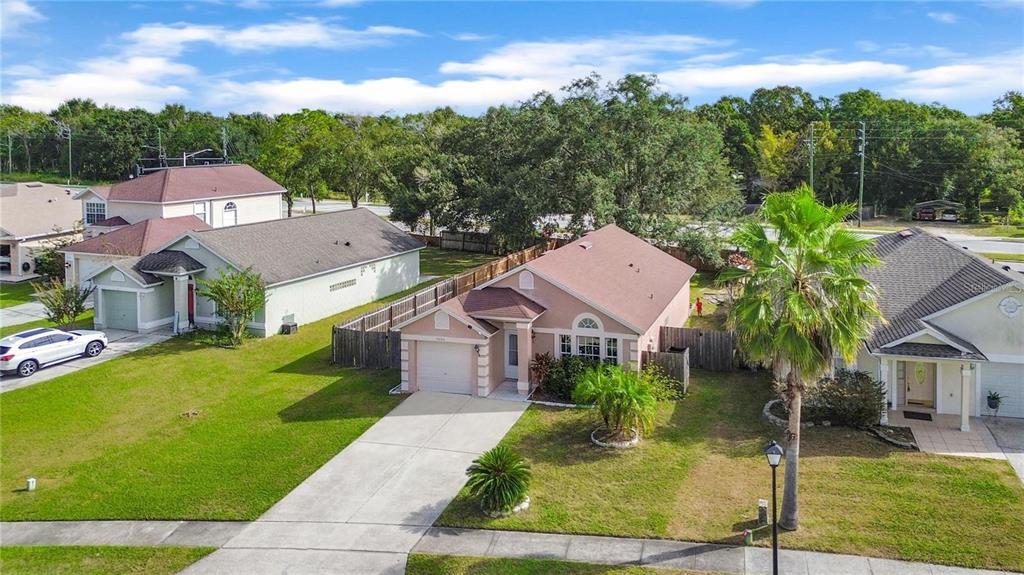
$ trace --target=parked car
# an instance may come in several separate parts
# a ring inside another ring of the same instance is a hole
[[[31,376],[42,367],[77,357],[97,357],[107,345],[108,341],[104,332],[89,330],[64,331],[51,328],[38,328],[17,333],[0,340],[0,373],[15,373],[21,377]]]
[[[941,218],[940,216],[941,221],[948,222],[958,222],[958,216],[956,212],[947,211],[942,213]]]
[[[920,221],[934,221],[936,218],[936,212],[934,208],[922,208],[916,212],[914,219]]]

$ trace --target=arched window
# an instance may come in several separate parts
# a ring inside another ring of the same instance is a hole
[[[450,320],[448,314],[442,311],[434,314],[434,325],[435,329],[442,330],[448,330],[450,325]]]
[[[534,289],[534,275],[529,271],[524,271],[519,274],[519,289],[530,290]]]
[[[237,205],[233,202],[227,202],[223,209],[223,226],[232,226],[237,224]]]
[[[577,328],[582,329],[589,329],[596,330],[600,329],[599,325],[595,319],[588,317],[584,317],[577,322]]]

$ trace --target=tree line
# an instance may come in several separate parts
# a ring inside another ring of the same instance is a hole
[[[681,221],[715,221],[738,214],[745,202],[758,202],[764,194],[812,181],[818,197],[830,204],[857,200],[860,180],[860,149],[864,150],[864,202],[892,215],[922,200],[948,199],[965,203],[969,220],[979,220],[983,211],[1024,214],[1024,96],[1011,91],[995,102],[991,113],[973,117],[945,106],[888,99],[866,89],[818,98],[797,86],[756,89],[748,98],[728,97],[692,108],[685,97],[667,93],[652,76],[628,75],[611,83],[594,76],[574,80],[557,94],[543,92],[517,104],[491,107],[479,116],[461,115],[449,108],[407,115],[360,116],[311,110],[273,116],[258,113],[218,116],[172,103],[156,113],[98,105],[88,100],[69,100],[47,115],[11,106],[0,106],[0,159],[6,172],[67,174],[69,140],[58,135],[57,122],[70,128],[72,179],[110,182],[127,178],[141,158],[180,166],[182,154],[209,148],[207,155],[252,164],[289,188],[288,204],[297,196],[316,200],[330,193],[346,196],[356,205],[365,198],[390,202],[394,219],[432,231],[438,226],[467,229],[486,227],[507,247],[522,244],[535,234],[538,223],[551,214],[566,214],[548,225],[575,231],[610,221],[651,238],[678,239]]]

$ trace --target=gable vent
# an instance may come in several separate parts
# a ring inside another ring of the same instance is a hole
[[[580,242],[579,247],[580,247],[585,250],[591,250],[593,246],[592,242],[586,241],[582,242]]]
[[[905,229],[897,233],[902,237],[909,237],[914,235],[913,231],[909,229]]]

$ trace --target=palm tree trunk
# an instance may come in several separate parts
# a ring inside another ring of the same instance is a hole
[[[777,525],[782,529],[792,531],[798,529],[798,479],[801,412],[803,386],[798,369],[792,368],[787,377],[787,389],[789,417],[788,424],[785,475],[783,499],[781,515]]]

